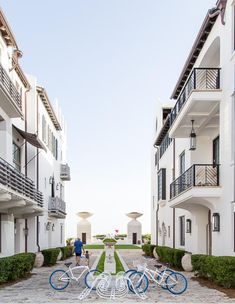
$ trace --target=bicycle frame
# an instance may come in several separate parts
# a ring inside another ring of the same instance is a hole
[[[140,279],[141,281],[144,274],[150,280],[151,280],[157,284],[158,286],[162,286],[162,284],[166,279],[167,275],[168,277],[169,275],[166,271],[166,269],[163,270],[163,273],[157,270],[152,270],[146,267],[144,267],[143,271],[141,271],[143,274]],[[175,285],[177,283],[176,280],[174,280],[174,278],[171,279],[175,282],[169,285]],[[155,275],[156,276],[161,279],[157,280],[155,279]]]
[[[86,271],[89,271],[89,267],[87,266],[76,266],[71,268],[69,265],[69,269],[58,279],[61,281],[66,282],[72,280],[76,281],[77,283],[79,280],[83,275]],[[77,277],[74,276],[73,271],[73,270],[78,269],[82,269],[80,268],[84,268],[80,275]]]

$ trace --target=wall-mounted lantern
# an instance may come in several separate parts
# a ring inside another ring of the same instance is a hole
[[[187,219],[186,222],[186,233],[191,233],[192,231],[192,223],[191,219]]]
[[[28,228],[23,228],[24,235],[27,236],[28,236],[29,230]]]
[[[190,149],[188,150],[194,151],[192,150],[196,150],[196,134],[194,128],[194,120],[191,120],[192,124],[192,127],[191,132],[189,138],[190,136]]]
[[[46,230],[49,231],[50,230],[50,226],[51,224],[52,223],[48,222],[44,225],[46,225]]]
[[[216,232],[220,231],[220,214],[218,213],[213,213],[212,218],[212,225],[213,231],[218,231]]]
[[[49,180],[49,184],[53,184],[54,182],[54,177],[52,176],[50,176]]]

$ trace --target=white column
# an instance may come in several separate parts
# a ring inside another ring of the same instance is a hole
[[[7,256],[14,255],[14,219],[13,215],[2,214],[1,216],[2,226],[2,236],[1,234],[2,242],[2,250],[1,255],[3,256]]]

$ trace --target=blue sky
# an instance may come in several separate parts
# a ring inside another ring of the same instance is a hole
[[[79,211],[89,211],[93,213],[92,222],[92,233],[113,233],[115,228],[125,233],[128,220],[124,213],[137,211],[142,213],[143,232],[150,232],[150,155],[155,119],[155,110],[158,100],[168,101],[207,10],[215,5],[215,0],[94,0],[43,0],[37,1],[19,0],[1,0],[1,6],[12,28],[20,48],[24,53],[21,64],[25,72],[37,76],[40,83],[46,88],[51,100],[58,98],[68,125],[68,161],[71,167],[72,180],[68,185],[66,200],[68,213],[67,220],[67,236],[75,236],[77,218],[75,214]]]

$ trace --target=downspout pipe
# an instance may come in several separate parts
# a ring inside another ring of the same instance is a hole
[[[37,173],[36,178],[36,186],[38,191],[39,189],[39,158],[38,147],[37,149],[37,157],[36,168],[37,166],[36,173]],[[40,252],[39,235],[39,216],[37,216],[36,231],[36,243],[38,250],[38,252]],[[38,135],[39,125],[38,116],[39,106],[38,93],[37,95],[37,101],[36,108],[37,116],[36,121],[37,129],[37,133]]]
[[[172,174],[173,172],[172,176],[173,174],[173,180],[175,180],[175,138],[173,138],[173,170]],[[175,248],[175,209],[173,206],[173,248]]]
[[[158,221],[160,220],[158,220],[159,204],[157,203],[156,218],[156,244],[158,247],[158,227],[159,229],[158,225]],[[154,144],[154,148],[158,149],[156,151],[157,154],[159,150],[159,147]],[[159,162],[157,165],[157,171],[159,168]],[[153,203],[155,203],[154,200],[154,196],[153,199]]]
[[[27,94],[30,90],[30,87],[28,86],[25,91],[25,96],[24,100],[25,104],[24,110],[25,110],[24,116],[25,120],[25,132],[27,132]],[[25,252],[29,251],[28,250],[28,235],[29,234],[25,233]],[[27,165],[27,141],[25,141],[25,162]],[[25,219],[25,231],[28,231],[28,226],[27,219]],[[25,175],[27,178],[27,166],[25,166]]]

